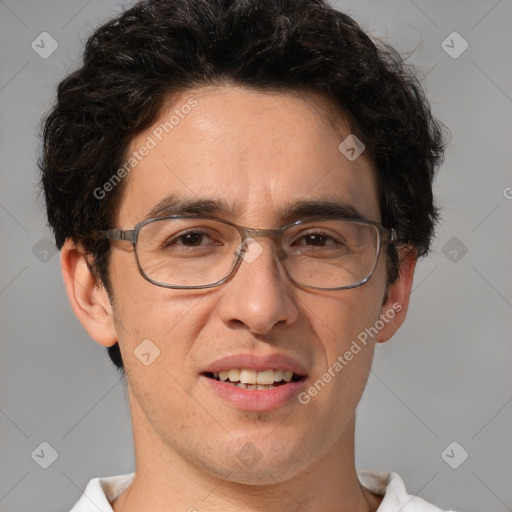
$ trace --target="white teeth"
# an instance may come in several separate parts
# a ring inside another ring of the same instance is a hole
[[[274,375],[274,370],[270,369],[269,370],[261,371],[257,372],[257,379],[256,383],[262,385],[260,384],[268,385],[273,384],[275,380]]]
[[[241,383],[248,384],[256,384],[257,382],[257,374],[259,373],[254,370],[246,369],[241,369],[240,372],[240,377],[239,379]]]
[[[235,384],[240,383],[244,389],[253,389],[249,386],[264,386],[264,389],[269,389],[268,386],[282,381],[291,382],[293,377],[293,372],[288,370],[278,370],[270,369],[259,371],[248,369],[232,369],[213,372],[213,378],[217,379],[223,382],[229,381]]]
[[[283,380],[283,370],[274,370],[274,380],[275,382],[279,382]]]
[[[240,370],[236,369],[232,369],[228,371],[229,380],[232,382],[236,382],[240,381]]]

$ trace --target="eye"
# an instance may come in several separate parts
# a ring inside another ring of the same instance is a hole
[[[163,245],[165,247],[177,246],[190,247],[198,247],[206,245],[206,244],[201,243],[209,240],[213,241],[209,235],[203,232],[197,230],[193,230],[180,234],[174,236],[166,240]]]
[[[339,245],[343,243],[342,241],[334,238],[334,237],[322,232],[309,232],[311,233],[303,234],[298,237],[294,243],[294,245],[304,246],[323,247],[330,245]]]

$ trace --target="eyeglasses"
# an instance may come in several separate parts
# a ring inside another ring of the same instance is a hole
[[[315,218],[297,221],[279,228],[267,229],[256,229],[239,226],[228,221],[211,217],[191,215],[174,215],[143,220],[131,230],[112,229],[97,232],[104,238],[133,243],[137,265],[143,277],[157,286],[180,289],[195,289],[219,286],[233,276],[243,259],[250,264],[263,249],[253,239],[259,237],[270,237],[278,242],[278,257],[292,283],[308,288],[327,290],[338,290],[358,287],[366,283],[375,270],[383,245],[396,241],[396,232],[369,220],[338,218]],[[251,243],[255,244],[249,258]]]

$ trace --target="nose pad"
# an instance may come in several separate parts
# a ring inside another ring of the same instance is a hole
[[[263,252],[263,248],[261,244],[257,241],[255,237],[248,237],[242,241],[236,249],[234,253],[236,256],[241,255],[242,259],[247,263],[251,263],[255,261]],[[274,246],[276,250],[277,260],[281,262],[288,257],[279,243],[279,245],[275,243]]]
[[[282,263],[285,259],[286,260],[288,256],[287,255],[284,251],[281,245],[278,245],[276,248],[276,254],[278,261]]]

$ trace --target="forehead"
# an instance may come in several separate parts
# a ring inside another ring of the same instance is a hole
[[[213,202],[224,206],[217,212],[224,218],[256,227],[264,227],[282,222],[294,203],[339,202],[370,220],[380,221],[375,172],[372,164],[363,154],[354,160],[349,160],[339,149],[339,144],[351,133],[342,114],[333,113],[332,105],[319,93],[265,92],[239,87],[210,87],[188,90],[168,102],[161,115],[152,126],[132,140],[125,156],[125,163],[129,166],[116,224],[126,229],[157,212],[165,212],[166,199],[170,197],[174,207],[192,202]],[[213,205],[209,214],[217,213]]]

